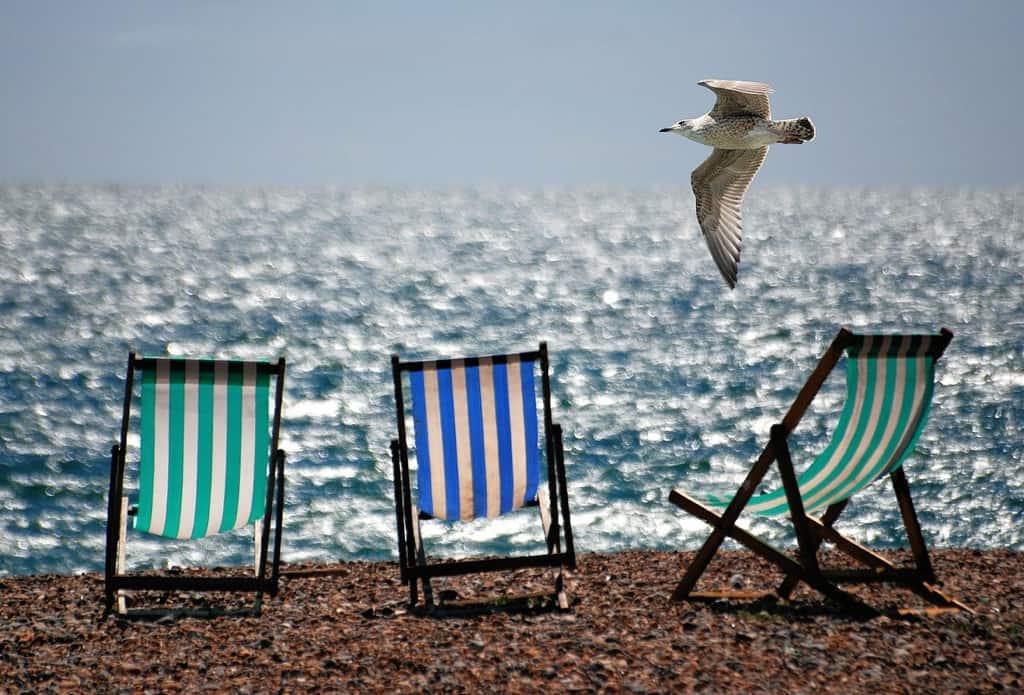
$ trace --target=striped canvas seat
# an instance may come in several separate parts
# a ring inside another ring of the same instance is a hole
[[[399,557],[402,581],[409,586],[411,604],[417,604],[417,582],[422,582],[424,598],[429,607],[434,606],[429,582],[433,577],[528,567],[559,568],[555,594],[560,605],[568,606],[561,579],[561,567],[575,567],[565,476],[561,428],[552,421],[547,347],[543,342],[537,351],[480,357],[405,362],[392,355],[398,437],[391,442],[394,475]],[[492,519],[527,506],[539,508],[542,534],[538,538],[548,552],[541,554],[429,562],[422,541],[419,522],[431,519],[455,522],[477,519]],[[407,433],[407,418],[414,432]]]
[[[440,365],[436,362],[425,362],[422,369],[410,373],[411,395],[414,421],[420,510],[435,518],[451,520],[499,516],[535,500],[540,474],[537,407],[533,360],[522,361],[515,354],[506,361],[496,362],[489,358],[454,360]]]
[[[140,420],[141,433],[138,511],[134,526],[138,530],[173,538],[198,538],[246,526],[264,517],[270,445],[269,394],[270,373],[253,362],[206,361],[154,358],[143,372]]]
[[[925,425],[932,398],[935,365],[932,336],[868,336],[846,349],[847,393],[845,404],[830,443],[797,480],[806,512],[818,511],[849,498],[873,481],[890,473],[901,465],[913,448]],[[785,489],[780,488],[769,493],[753,496],[744,509],[749,512],[769,516],[790,513]],[[705,500],[710,506],[724,508],[732,499],[709,496]]]
[[[788,598],[799,582],[806,583],[824,595],[864,615],[877,615],[877,611],[838,584],[887,582],[903,586],[933,604],[927,611],[971,610],[962,603],[935,588],[935,576],[902,465],[919,438],[928,416],[935,381],[935,365],[954,336],[946,329],[931,335],[860,335],[842,327],[780,422],[771,428],[770,438],[733,497],[696,496],[677,489],[670,490],[669,501],[714,527],[673,592],[673,600],[695,599],[750,598],[755,591],[695,591],[696,584],[726,538],[735,540],[784,571],[785,579],[775,591],[761,594]],[[913,557],[914,566],[900,566],[840,533],[834,526],[852,496],[883,475],[890,479]],[[847,397],[829,443],[799,476],[790,452],[790,438],[824,382],[845,354]],[[764,516],[788,516],[797,540],[798,554],[796,560],[736,523],[743,511]],[[867,568],[823,568],[818,559],[821,543],[830,542],[836,550]],[[753,494],[776,463],[783,487],[768,493]]]
[[[284,478],[284,454],[278,447],[285,364],[283,358],[275,362],[232,361],[139,357],[129,354],[120,440],[112,449],[108,507],[105,591],[108,612],[117,600],[118,612],[127,612],[126,592],[161,590],[254,592],[258,612],[264,591],[276,595],[279,574]],[[125,566],[129,514],[135,530],[171,539],[197,539],[249,526],[254,528],[254,576],[224,576],[127,572]],[[131,472],[126,462],[130,427],[138,426],[137,504],[130,508],[128,496],[137,491],[127,480]],[[271,527],[274,531],[272,553],[268,553]]]

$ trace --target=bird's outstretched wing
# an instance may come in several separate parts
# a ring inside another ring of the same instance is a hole
[[[710,112],[711,116],[716,119],[728,116],[745,115],[756,115],[770,120],[771,114],[768,96],[774,91],[768,84],[755,82],[710,79],[702,80],[697,84],[706,87],[715,93],[717,98],[714,106]]]
[[[721,273],[731,288],[735,288],[742,238],[742,222],[741,207],[744,195],[767,155],[768,146],[759,149],[747,150],[731,150],[717,149],[692,173],[691,182],[696,201],[697,219],[712,256]]]

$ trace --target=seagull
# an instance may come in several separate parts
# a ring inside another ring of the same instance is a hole
[[[767,155],[769,144],[798,144],[812,140],[815,135],[814,125],[807,116],[785,120],[772,120],[768,96],[774,91],[769,85],[757,82],[708,79],[697,82],[716,94],[715,106],[706,114],[696,119],[682,120],[658,132],[677,133],[691,140],[714,148],[713,153],[691,174],[691,185],[695,196],[697,219],[714,261],[731,289],[736,285],[742,234],[741,206],[744,195]]]

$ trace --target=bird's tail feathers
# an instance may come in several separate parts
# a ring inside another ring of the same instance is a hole
[[[813,140],[815,136],[815,126],[807,116],[798,118],[774,121],[773,125],[775,129],[783,139],[782,142],[786,144],[797,144]]]

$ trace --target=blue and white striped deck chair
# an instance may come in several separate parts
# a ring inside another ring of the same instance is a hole
[[[421,580],[428,608],[433,604],[429,578],[528,567],[575,568],[575,561],[565,476],[561,428],[552,422],[547,345],[542,343],[537,351],[486,357],[402,362],[397,355],[392,357],[398,435],[391,445],[394,474],[401,580],[409,586],[411,603],[417,603],[417,582]],[[437,519],[453,522],[501,516],[527,506],[539,506],[547,553],[514,557],[428,562],[419,531],[420,520]],[[555,592],[561,605],[567,605],[559,570]],[[415,448],[407,440],[407,415],[413,423]],[[411,475],[410,457],[415,463],[415,478]]]
[[[255,593],[255,610],[259,612],[264,591],[275,596],[278,587],[284,476],[284,454],[278,447],[285,364],[282,357],[277,363],[140,357],[129,354],[120,442],[113,447],[109,493],[105,583],[107,611],[112,610],[116,598],[119,612],[125,612],[125,591],[234,591]],[[131,515],[135,531],[177,540],[197,539],[249,526],[254,526],[254,576],[200,576],[183,574],[127,573],[125,567],[127,517]],[[137,503],[129,509],[125,483],[129,428],[135,422],[138,428]],[[267,557],[272,520],[275,526],[273,556]],[[138,400],[138,415],[132,417],[132,403]]]
[[[672,502],[715,527],[673,594],[674,600],[736,596],[736,592],[695,592],[694,586],[725,537],[731,537],[780,567],[787,577],[775,593],[786,599],[801,580],[832,598],[867,613],[875,611],[838,587],[836,583],[891,582],[907,587],[942,609],[969,610],[962,604],[934,588],[935,577],[902,466],[924,429],[932,400],[935,364],[953,337],[947,329],[933,335],[858,335],[843,327],[780,424],[773,426],[769,443],[733,498],[691,496],[674,489],[669,497]],[[898,568],[888,560],[841,535],[832,527],[852,496],[883,475],[891,479],[914,559],[914,568]],[[829,443],[799,476],[793,468],[788,440],[829,373],[845,354],[847,397]],[[799,560],[794,560],[734,524],[743,511],[764,516],[790,516],[798,542]],[[816,554],[823,540],[832,544],[869,568],[865,570],[820,568]],[[782,487],[767,493],[753,494],[774,461],[778,464]]]

